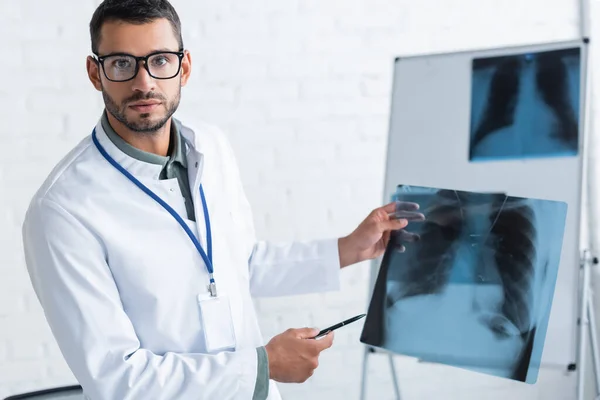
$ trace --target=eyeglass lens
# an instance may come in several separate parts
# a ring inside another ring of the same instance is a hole
[[[135,75],[137,64],[136,59],[130,56],[120,55],[106,57],[104,60],[104,69],[109,79],[117,81],[122,80],[127,80],[131,78]],[[180,59],[176,54],[166,53],[160,53],[154,55],[149,58],[147,64],[151,75],[156,78],[172,78],[177,74],[180,67]]]

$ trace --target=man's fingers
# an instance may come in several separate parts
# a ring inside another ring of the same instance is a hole
[[[307,339],[315,337],[320,331],[319,329],[314,328],[310,328],[306,327],[308,328],[303,328],[295,329],[295,333],[297,338],[303,339]]]
[[[381,209],[385,211],[390,218],[399,219],[406,219],[410,221],[421,221],[425,219],[424,214],[416,211],[419,210],[419,204],[410,202],[405,202],[398,201],[389,203],[381,208]]]
[[[382,231],[397,230],[404,228],[408,225],[408,221],[405,219],[393,219],[391,220],[385,221],[381,221],[380,223],[380,227]]]
[[[396,212],[401,210],[406,211],[414,211],[419,209],[421,207],[418,203],[402,201],[395,201],[396,208]]]
[[[404,243],[412,243],[417,242],[421,239],[420,235],[410,232],[406,232],[408,231],[402,229],[402,230],[393,231],[392,233],[394,236],[395,242],[397,243],[394,247],[395,250],[400,253],[404,253],[406,250]]]
[[[315,343],[319,352],[320,352],[331,347],[333,343],[334,336],[334,332],[330,331],[327,335],[315,341]]]
[[[406,219],[410,221],[424,221],[425,217],[423,213],[408,211],[399,210],[389,216],[392,218],[401,219]]]
[[[406,242],[411,243],[416,242],[420,240],[420,235],[404,230],[393,233],[394,234],[396,239],[401,242]]]
[[[399,201],[395,201],[387,204],[383,206],[383,208],[386,212],[390,213],[398,211],[415,211],[419,209],[420,207],[418,203],[410,202]]]

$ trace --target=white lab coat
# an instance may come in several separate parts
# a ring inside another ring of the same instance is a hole
[[[105,160],[91,141],[91,133],[56,166],[32,200],[23,225],[23,236],[27,266],[35,292],[44,310],[46,318],[68,365],[90,399],[98,400],[159,399],[252,399],[257,375],[256,347],[264,345],[251,296],[280,296],[338,289],[340,270],[337,239],[323,239],[310,242],[270,243],[256,240],[251,209],[244,194],[232,148],[219,130],[209,125],[201,125],[195,130],[184,126],[182,132],[187,142],[187,158],[197,223],[186,219],[185,205],[176,179],[158,180],[161,166],[142,162],[129,157],[113,145],[98,122],[96,126],[98,141],[115,160],[169,204],[187,222],[206,250],[206,235],[199,184],[203,183],[212,230],[214,275],[219,293],[227,293],[230,298],[237,344],[235,351],[207,354],[196,296],[207,291],[208,273],[203,261],[184,230],[168,212]],[[276,386],[270,380],[269,399],[281,399]]]

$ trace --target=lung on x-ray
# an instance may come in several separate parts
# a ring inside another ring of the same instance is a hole
[[[502,159],[518,159],[542,157],[572,156],[578,153],[580,88],[580,48],[573,48],[524,54],[473,59],[472,65],[471,118],[469,160],[474,161]]]
[[[400,205],[404,202],[418,203],[425,220],[410,223],[405,229],[392,234],[381,263],[361,337],[361,342],[396,353],[521,382],[535,383],[537,379],[560,261],[567,210],[567,204],[563,202],[510,196],[504,193],[489,193],[400,185],[392,199]],[[405,242],[408,233],[418,236],[418,241]]]

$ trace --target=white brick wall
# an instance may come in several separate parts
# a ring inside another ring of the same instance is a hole
[[[183,21],[186,46],[191,50],[194,64],[192,81],[184,90],[180,116],[195,115],[223,126],[233,141],[260,235],[268,239],[300,239],[347,234],[381,199],[392,65],[395,55],[434,52],[573,39],[578,36],[576,0],[253,0],[173,0]],[[98,0],[58,1],[32,0],[1,0],[0,5],[0,33],[2,40],[0,115],[3,125],[0,135],[0,242],[0,397],[22,391],[74,382],[49,332],[26,276],[20,241],[20,226],[27,202],[51,168],[96,122],[102,107],[101,96],[90,86],[85,73],[85,56],[90,53],[87,25]],[[404,399],[527,399],[564,400],[574,398],[574,379],[560,370],[542,371],[538,385],[526,386],[438,366],[418,364],[408,359],[395,359]],[[342,292],[256,302],[266,340],[289,327],[323,326],[366,310],[368,266],[357,264],[344,272]],[[358,399],[363,351],[359,341],[361,323],[338,331],[334,347],[322,355],[321,365],[313,378],[304,385],[280,385],[286,399]],[[387,359],[380,356],[370,358],[368,399],[393,399]]]

